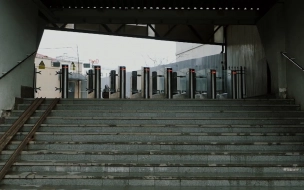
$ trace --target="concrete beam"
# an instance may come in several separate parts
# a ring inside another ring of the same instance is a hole
[[[190,25],[191,27],[190,29],[189,25],[176,25],[160,24],[156,24],[154,30],[158,34],[154,36],[149,36],[149,25],[131,25],[125,24],[127,25],[115,24],[74,24],[74,29],[53,27],[51,24],[46,29],[63,31],[87,33],[109,35],[118,36],[133,37],[160,40],[181,42],[196,43],[203,44],[207,44],[222,45],[222,43],[214,42],[214,25]]]
[[[39,0],[32,0],[36,5],[39,11],[47,18],[49,22],[53,23],[57,23],[58,21],[55,17],[55,16],[43,3]]]
[[[79,24],[83,23],[94,24],[202,24],[225,25],[233,24],[236,25],[255,25],[258,19],[262,16],[259,11],[249,10],[213,10],[190,10],[192,11],[184,10],[128,10],[106,9],[61,9],[59,10],[54,10],[53,13],[60,23],[70,23]]]

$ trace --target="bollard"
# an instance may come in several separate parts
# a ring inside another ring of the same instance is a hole
[[[116,70],[111,70],[110,75],[110,88],[111,94],[114,93],[116,93],[116,78],[117,74],[116,76]]]
[[[94,97],[100,99],[101,97],[101,67],[99,66],[94,66],[95,78],[94,93]]]
[[[217,92],[216,89],[216,70],[210,70],[210,73],[208,73],[207,82],[207,97],[210,99],[216,99]]]
[[[62,65],[61,76],[61,86],[62,90],[61,92],[62,98],[68,98],[68,90],[69,74],[69,66],[67,65]]]
[[[149,99],[150,97],[150,68],[148,67],[143,67],[142,76],[142,97],[145,99]]]
[[[195,99],[196,85],[196,76],[195,69],[190,68],[189,71],[188,77],[188,81],[187,90],[188,98],[193,99]]]
[[[120,93],[119,91],[120,99],[125,99],[126,97],[126,67],[124,66],[119,66],[119,87]]]

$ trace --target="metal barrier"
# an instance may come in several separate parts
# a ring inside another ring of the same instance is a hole
[[[126,97],[126,67],[124,66],[119,66],[119,95],[120,99],[125,99]]]
[[[172,83],[173,75],[172,68],[165,68],[165,90],[166,98],[168,99],[172,99],[173,97],[172,87]]]
[[[150,67],[143,67],[142,76],[142,97],[145,99],[149,99],[150,97]]]

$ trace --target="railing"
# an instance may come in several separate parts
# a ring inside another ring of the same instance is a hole
[[[14,151],[13,153],[2,168],[0,172],[0,181],[1,181],[14,163],[17,158],[21,153],[26,146],[32,139],[34,135],[40,126],[46,118],[51,112],[60,100],[56,97],[52,102],[47,108],[45,112],[43,114],[38,120],[26,136]],[[9,134],[7,135],[3,138],[5,143],[2,147],[2,151],[4,149],[9,142],[15,135],[18,131],[16,127],[17,126],[23,126],[23,125],[29,117],[35,112],[38,107],[45,99],[44,97],[44,99],[40,98],[42,99],[37,99],[24,113],[25,116],[26,114],[27,119],[23,119],[21,120],[25,122],[21,124],[18,122],[11,127],[8,132]],[[26,112],[31,112],[29,113]],[[7,140],[4,139],[9,139]]]
[[[1,76],[0,75],[0,80],[3,78],[11,72],[16,68],[26,61],[28,59],[35,54],[36,54],[37,51],[33,52],[33,53],[29,55],[28,54],[26,58],[19,62],[18,63],[17,65],[16,65],[8,71]]]
[[[281,52],[282,55],[290,61],[301,70],[304,71],[304,68],[299,65],[299,64],[294,61],[295,59],[296,58],[292,58],[288,56],[286,52]]]

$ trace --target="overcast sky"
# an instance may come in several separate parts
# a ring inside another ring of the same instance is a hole
[[[126,66],[128,71],[137,70],[144,66],[153,66],[159,63],[154,63],[153,59],[157,62],[169,62],[167,63],[175,62],[176,44],[175,42],[170,42],[135,38],[121,37],[102,35],[68,32],[45,30],[38,52],[38,53],[55,58],[58,56],[77,57],[77,45],[78,49],[80,62],[89,62],[90,59],[94,60],[98,59],[103,69],[109,70],[114,69],[116,70],[118,66]]]

